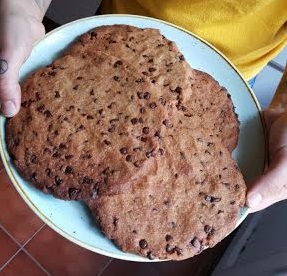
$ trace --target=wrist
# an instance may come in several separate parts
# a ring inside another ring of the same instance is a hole
[[[51,1],[52,0],[20,0],[22,1],[16,0],[1,0],[0,3],[0,12],[3,17],[4,18],[9,15],[17,15],[21,16],[34,18],[36,20],[41,22],[44,16],[46,11],[48,8]]]
[[[43,18],[51,2],[51,0],[32,0],[35,1],[40,10],[42,14],[42,16]]]

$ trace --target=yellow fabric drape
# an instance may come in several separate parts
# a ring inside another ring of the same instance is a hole
[[[212,44],[228,57],[242,73],[247,80],[253,77],[277,54],[287,45],[287,0],[104,0],[102,4],[102,13],[120,13],[144,15],[161,19],[175,24],[195,33]]]

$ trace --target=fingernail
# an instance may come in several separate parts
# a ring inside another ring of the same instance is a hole
[[[1,112],[2,112],[4,116],[11,117],[16,113],[16,107],[14,103],[10,100],[6,101],[2,103],[1,104]]]
[[[247,203],[250,208],[254,208],[258,206],[262,200],[263,199],[261,195],[262,194],[257,193],[253,193],[249,195],[248,195],[247,199]]]

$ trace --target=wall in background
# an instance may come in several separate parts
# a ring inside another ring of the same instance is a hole
[[[46,14],[47,18],[48,17],[55,22],[61,25],[77,19],[90,16],[95,15],[96,12],[101,2],[101,0],[68,0],[70,1],[64,0],[53,0]]]

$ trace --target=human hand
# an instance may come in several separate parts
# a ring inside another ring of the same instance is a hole
[[[279,109],[269,109],[264,112],[264,115],[269,135],[269,142],[270,164],[269,168],[264,172],[265,173],[253,182],[247,194],[247,205],[251,208],[251,212],[255,212],[263,209],[281,200],[287,199],[287,112]]]
[[[41,22],[45,12],[51,0],[42,1],[38,0],[2,0],[0,3],[0,104],[1,112],[4,116],[11,117],[15,115],[20,110],[21,96],[21,90],[18,82],[18,78],[20,67],[29,56],[32,49],[33,43],[43,36],[45,33],[45,29]]]

